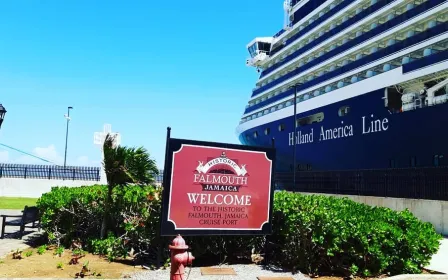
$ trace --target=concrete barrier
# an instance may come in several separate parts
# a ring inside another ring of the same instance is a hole
[[[346,197],[356,202],[363,203],[372,206],[387,207],[393,210],[400,211],[407,209],[411,212],[418,218],[423,221],[433,224],[437,232],[442,234],[448,237],[448,201],[433,200],[413,199],[396,198],[386,197],[361,196],[349,195],[322,194],[316,194],[321,195],[340,197]],[[302,193],[305,194],[315,194],[313,193]]]
[[[0,197],[22,197],[39,198],[42,194],[50,191],[52,187],[57,186],[77,187],[84,186],[88,186],[97,184],[101,184],[101,182],[95,181],[66,180],[42,179],[34,179],[12,178],[0,178]]]

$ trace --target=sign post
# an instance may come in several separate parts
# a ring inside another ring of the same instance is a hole
[[[249,146],[171,138],[171,129],[168,127],[163,187],[161,229],[161,236],[190,235],[264,235],[271,234],[271,218],[273,199],[273,185],[275,161],[275,148],[271,146],[267,147],[253,147]]]
[[[101,169],[100,180],[102,184],[107,184],[107,180],[106,175],[103,164],[104,160],[104,154],[103,147],[106,136],[109,134],[113,137],[114,141],[113,139],[114,146],[120,145],[121,141],[121,137],[120,133],[112,132],[111,125],[109,124],[105,124],[103,128],[103,132],[95,132],[94,135],[94,144],[98,146],[99,146],[101,153]]]

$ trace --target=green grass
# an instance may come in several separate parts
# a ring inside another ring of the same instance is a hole
[[[30,206],[35,206],[36,204],[37,198],[29,198],[9,197],[0,197],[0,209],[18,209],[22,210],[23,209],[25,205]]]

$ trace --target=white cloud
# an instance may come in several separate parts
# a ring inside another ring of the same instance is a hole
[[[38,147],[34,148],[32,152],[29,154],[32,154],[36,156],[47,160],[51,162],[51,163],[60,164],[58,165],[63,164],[63,158],[56,150],[55,146],[52,144],[47,147]],[[37,158],[31,156],[25,155],[24,155],[12,160],[10,160],[11,163],[30,164],[43,164],[43,161]]]
[[[81,156],[77,158],[76,163],[75,165],[82,166],[100,166],[100,161],[94,161],[90,160],[87,156]]]
[[[38,147],[34,148],[31,154],[49,161],[52,165],[53,164],[63,165],[64,158],[58,152],[53,144],[52,144],[47,147]],[[0,150],[0,162],[5,163],[30,164],[45,164],[43,160],[27,155],[22,155],[16,158],[12,158],[7,150]],[[100,161],[94,161],[90,160],[87,156],[79,156],[75,162],[71,162],[68,158],[67,165],[88,166],[100,166]]]

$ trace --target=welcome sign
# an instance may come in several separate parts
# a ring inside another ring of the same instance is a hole
[[[167,143],[167,151],[165,165],[163,203],[163,209],[161,227],[161,235],[174,235],[178,234],[189,235],[256,234],[271,234],[271,211],[273,196],[273,183],[275,150],[271,148],[262,148],[220,143],[216,143],[168,138]]]

